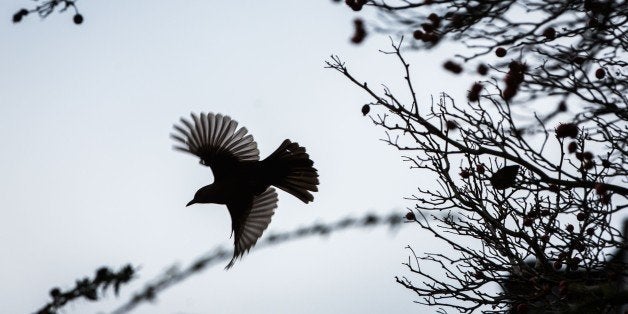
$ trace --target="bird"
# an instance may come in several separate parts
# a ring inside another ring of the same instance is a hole
[[[501,190],[507,189],[515,186],[516,182],[516,177],[520,168],[520,165],[511,165],[509,166],[505,166],[499,170],[495,171],[489,180],[494,189]]]
[[[278,197],[275,187],[294,196],[306,204],[315,200],[311,192],[317,192],[319,183],[318,173],[304,147],[288,139],[284,140],[274,152],[264,159],[260,160],[258,147],[252,136],[245,127],[238,128],[238,122],[226,115],[202,112],[198,115],[191,113],[191,121],[182,117],[179,124],[174,124],[174,130],[170,136],[175,142],[173,149],[195,155],[200,159],[199,163],[210,168],[213,174],[214,180],[211,184],[201,187],[187,205],[212,203],[226,205],[231,217],[232,236],[234,236],[234,252],[231,260],[225,269],[231,268],[235,262],[251,249],[266,230],[277,207]]]

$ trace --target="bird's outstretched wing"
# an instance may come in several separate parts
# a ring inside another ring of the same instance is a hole
[[[234,255],[226,269],[232,267],[236,260],[251,249],[255,244],[269,224],[276,208],[278,199],[277,194],[274,188],[269,187],[266,191],[257,196],[239,202],[227,204],[232,220],[232,227],[234,235]]]
[[[177,142],[174,147],[175,149],[193,154],[197,156],[201,159],[201,164],[211,167],[216,180],[227,173],[241,161],[255,161],[259,160],[259,152],[257,148],[257,144],[254,140],[252,135],[247,135],[247,129],[243,127],[237,129],[238,123],[227,116],[212,113],[196,115],[191,113],[192,122],[184,118],[180,119],[181,125],[174,125],[175,132],[170,135]]]

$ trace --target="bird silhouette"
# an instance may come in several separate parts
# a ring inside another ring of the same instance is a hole
[[[260,161],[257,144],[244,126],[238,129],[238,123],[228,116],[212,113],[196,115],[192,112],[191,121],[181,117],[179,125],[174,125],[175,132],[170,135],[176,142],[174,149],[193,154],[200,158],[200,163],[211,168],[215,182],[199,189],[187,206],[198,203],[207,203],[226,204],[231,217],[234,240],[234,254],[226,269],[232,267],[235,261],[240,258],[253,247],[269,224],[276,208],[278,199],[274,186],[296,197],[306,203],[314,200],[312,193],[318,191],[318,174],[304,147],[287,139],[268,157]]]
[[[494,172],[490,179],[489,179],[494,189],[503,190],[509,188],[514,187],[516,183],[516,177],[520,168],[520,165],[509,165],[511,166],[506,166]]]

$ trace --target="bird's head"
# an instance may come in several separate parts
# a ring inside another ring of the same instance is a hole
[[[219,195],[216,190],[215,186],[211,185],[209,185],[201,188],[195,193],[194,197],[186,206],[186,207],[197,203],[218,203],[218,197]]]

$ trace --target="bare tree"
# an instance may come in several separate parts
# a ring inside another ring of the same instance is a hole
[[[405,158],[415,168],[436,174],[439,189],[420,189],[412,198],[418,210],[456,212],[461,216],[417,220],[417,224],[447,244],[456,254],[429,253],[417,255],[411,247],[411,258],[406,264],[412,276],[397,277],[399,283],[421,296],[417,302],[465,312],[480,310],[492,312],[606,312],[618,310],[628,299],[624,283],[626,268],[624,236],[613,221],[624,214],[627,200],[628,86],[625,73],[628,38],[628,3],[622,1],[346,1],[356,11],[370,8],[378,11],[378,19],[368,23],[373,30],[399,36],[388,55],[397,56],[410,98],[400,98],[385,87],[380,93],[355,77],[340,58],[333,55],[326,65],[338,71],[371,96],[373,100],[362,107],[362,112],[387,131],[385,141],[405,153]],[[466,100],[455,100],[445,93],[426,106],[416,97],[410,65],[403,56],[402,49],[433,49],[445,40],[459,41],[466,53],[454,56],[442,66],[453,74],[491,75],[486,79],[472,83]],[[420,266],[431,262],[441,267],[442,274],[428,273]],[[413,39],[404,42],[403,34],[411,34]]]

